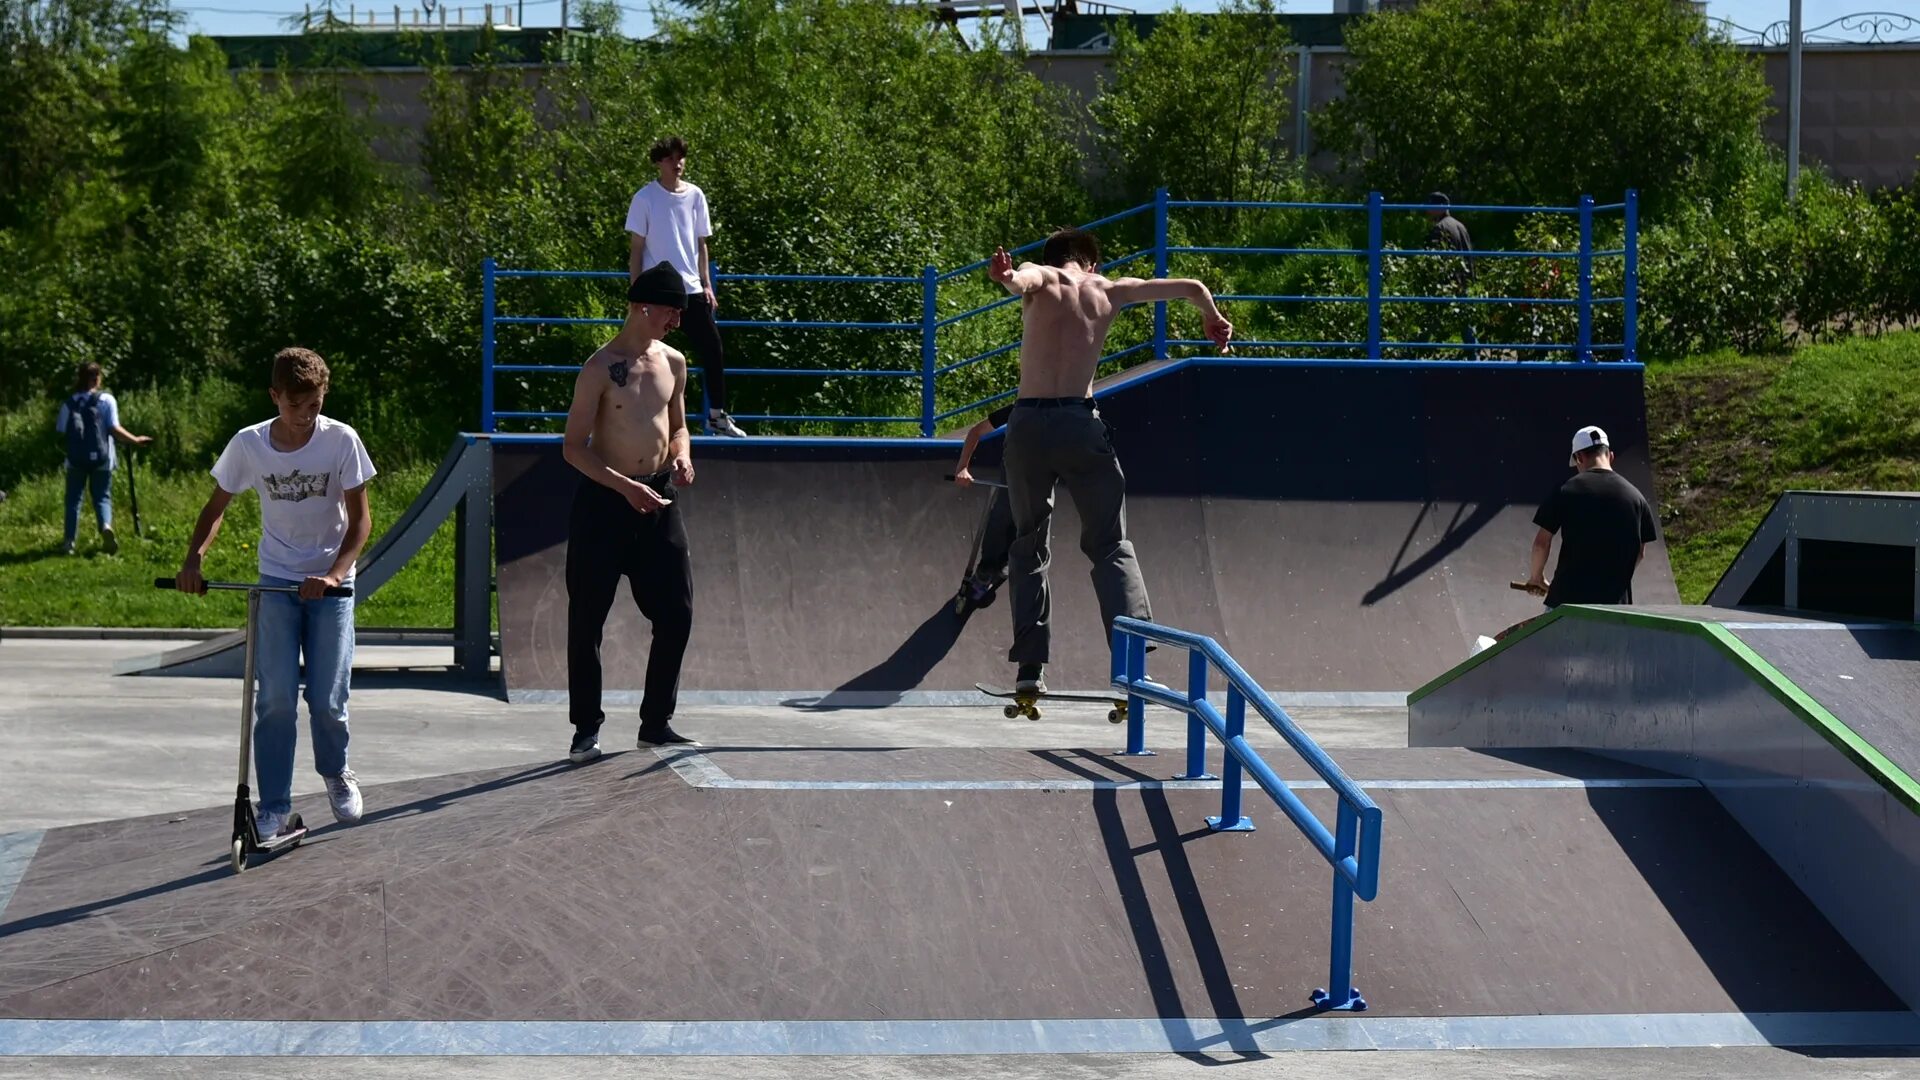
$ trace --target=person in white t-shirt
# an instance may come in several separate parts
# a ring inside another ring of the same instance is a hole
[[[236,494],[252,488],[260,497],[259,575],[261,584],[298,587],[299,592],[262,594],[255,646],[257,683],[253,746],[259,793],[257,828],[263,839],[280,834],[290,816],[303,652],[306,666],[306,694],[316,769],[325,780],[334,817],[343,824],[356,824],[364,810],[356,778],[348,766],[348,696],[355,641],[353,597],[325,596],[327,588],[353,584],[356,561],[369,536],[371,523],[366,485],[376,471],[355,429],[321,414],[331,372],[320,355],[304,348],[287,348],[274,357],[271,396],[279,412],[275,419],[246,427],[233,436],[211,470],[217,484],[200,515],[175,583],[181,592],[205,594],[202,560],[218,534],[226,507]]]
[[[683,179],[688,145],[678,136],[656,141],[648,155],[658,171],[658,179],[637,190],[630,203],[624,229],[630,234],[629,284],[645,269],[665,261],[682,275],[688,301],[679,323],[700,365],[708,406],[707,426],[709,433],[737,437],[746,435],[728,415],[723,346],[715,321],[719,307],[712,283],[708,242],[713,230],[706,196],[699,187]]]

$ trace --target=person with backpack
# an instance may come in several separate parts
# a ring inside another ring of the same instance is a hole
[[[75,551],[81,495],[90,487],[96,519],[105,553],[116,554],[119,546],[111,524],[111,479],[116,463],[114,438],[133,446],[151,443],[151,437],[134,435],[120,425],[116,398],[101,389],[105,372],[98,362],[85,362],[77,368],[74,392],[61,404],[54,428],[66,437],[66,481],[63,554],[72,555]]]

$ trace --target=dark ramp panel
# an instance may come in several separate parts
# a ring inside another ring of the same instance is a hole
[[[1374,691],[1410,688],[1457,663],[1475,640],[1539,612],[1537,603],[1505,586],[1525,572],[1533,505],[1568,475],[1564,447],[1578,425],[1601,422],[1617,439],[1623,473],[1650,493],[1639,370],[1596,365],[1482,370],[1186,364],[1117,387],[1101,401],[1129,482],[1129,525],[1158,621],[1215,636],[1267,687],[1295,691]],[[909,691],[960,691],[1009,677],[1010,604],[1003,602],[963,622],[946,610],[969,554],[984,495],[942,483],[957,448],[953,443],[757,445],[750,440],[700,444],[697,484],[682,497],[695,563],[695,628],[682,685],[688,691],[837,691],[886,698]],[[502,651],[511,691],[564,691],[566,511],[578,479],[552,444],[497,444],[495,468]],[[1060,493],[1052,538],[1054,686],[1089,689],[1107,683],[1108,662],[1071,499]],[[628,600],[614,605],[603,649],[609,690],[641,687],[649,633]],[[1656,603],[1676,600],[1664,553],[1655,548],[1641,572],[1636,595]],[[997,465],[1001,439],[982,445],[982,467]]]
[[[1910,626],[1875,627],[1781,621],[1765,627],[1743,626],[1733,632],[1772,666],[1908,774],[1920,776],[1920,682],[1920,630]]]
[[[310,845],[240,878],[226,872],[220,846],[224,809],[51,831],[0,922],[0,1015],[19,1017],[252,1019],[801,1020],[1272,1016],[1295,1012],[1325,975],[1328,868],[1272,809],[1250,804],[1262,827],[1253,834],[1209,834],[1200,819],[1218,807],[1213,791],[816,791],[691,789],[650,755],[624,753],[583,768],[535,766],[369,788],[367,824],[323,831]],[[1700,789],[1383,790],[1387,873],[1378,902],[1361,907],[1356,968],[1376,1012],[1391,1015],[1885,1010],[1899,1006],[1780,872]],[[1059,776],[1077,776],[1086,752],[1064,750]],[[1332,796],[1307,790],[1304,800],[1324,817]],[[983,755],[982,779],[1010,771]]]

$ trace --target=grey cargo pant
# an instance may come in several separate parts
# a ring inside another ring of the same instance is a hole
[[[1144,619],[1151,617],[1147,593],[1133,548],[1125,535],[1125,481],[1105,425],[1089,399],[1020,399],[1009,419],[1005,438],[1004,463],[1016,536],[1010,552],[1010,585],[1014,638],[1008,659],[1016,663],[1047,663],[1050,643],[1049,541],[1056,483],[1064,483],[1083,521],[1080,546],[1092,564],[1091,577],[1101,613],[1103,643],[1110,637],[1113,618],[1124,615]]]

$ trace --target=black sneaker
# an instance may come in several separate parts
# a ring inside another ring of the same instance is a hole
[[[602,755],[597,729],[592,731],[577,729],[569,750],[569,760],[577,764],[589,762]]]
[[[1031,692],[1043,695],[1047,690],[1044,680],[1044,664],[1034,663],[1024,663],[1018,666],[1015,688],[1016,692]]]
[[[668,725],[655,730],[639,729],[637,744],[641,748],[669,745],[682,745],[699,746],[697,741],[673,731]]]

